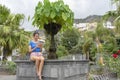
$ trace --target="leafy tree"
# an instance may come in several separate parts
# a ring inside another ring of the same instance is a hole
[[[4,6],[3,7],[0,3],[0,25],[4,23],[9,15],[10,14],[10,10]]]
[[[51,59],[55,59],[57,58],[56,49],[56,44],[54,38],[54,37],[60,30],[63,31],[69,28],[71,28],[71,27],[73,24],[73,13],[70,9],[68,5],[65,5],[63,1],[62,0],[54,1],[56,2],[51,2],[48,0],[44,0],[43,3],[41,2],[40,1],[36,7],[35,12],[33,19],[33,25],[34,25],[40,28],[44,28],[46,30],[47,34],[49,34],[51,37],[50,42],[49,53],[48,58]]]
[[[89,59],[90,55],[89,57],[91,48],[92,44],[93,46],[94,41],[93,37],[95,33],[96,32],[91,31],[88,31],[84,32],[83,38],[84,42],[82,46],[82,51],[85,55],[86,53],[86,59]]]
[[[76,54],[81,53],[82,53],[83,46],[84,42],[84,38],[83,38],[80,36],[79,36],[77,44],[74,46],[73,46],[71,50],[69,50],[70,53],[74,54],[78,53]]]
[[[24,18],[24,15],[22,14],[11,14],[9,9],[7,7],[0,5],[0,15],[2,18],[2,19],[0,18],[0,46],[4,47],[3,48],[3,57],[5,58],[10,55],[12,54],[12,50],[15,49],[19,49],[20,51],[20,53],[24,53],[27,52],[27,48],[26,47],[28,46],[28,42],[29,38],[28,35],[29,33],[24,31],[24,29],[20,29],[19,27],[21,22]]]
[[[115,26],[116,33],[118,33],[117,36],[119,35],[120,31],[120,1],[118,0],[111,0],[113,4],[117,5],[116,6],[116,10],[110,11],[109,11],[103,16],[103,20],[108,21],[106,20],[112,19],[113,23]]]
[[[78,30],[74,28],[71,30],[67,30],[62,34],[63,36],[61,40],[61,43],[64,47],[65,45],[65,47],[69,52],[70,53],[74,54],[73,53],[75,52],[71,49],[73,49],[73,47],[77,45],[79,40],[80,34]]]

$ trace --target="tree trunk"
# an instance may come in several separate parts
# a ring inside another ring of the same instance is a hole
[[[5,61],[7,60],[7,50],[4,46],[3,51],[3,56],[2,60]]]
[[[103,58],[104,57],[100,56],[99,61],[100,64],[103,65],[104,65]]]
[[[56,53],[56,46],[55,42],[54,37],[60,30],[61,29],[61,25],[59,24],[54,23],[50,23],[48,24],[44,24],[44,28],[46,31],[51,37],[49,50],[48,59],[57,59],[58,57]]]
[[[86,54],[86,59],[89,60],[89,51],[87,51]]]
[[[56,46],[54,38],[54,35],[51,35],[51,41],[49,49],[48,59],[57,59],[58,57],[56,53]]]

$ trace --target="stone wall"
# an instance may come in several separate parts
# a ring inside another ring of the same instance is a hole
[[[87,76],[89,69],[89,61],[85,60],[45,60],[45,62],[43,70],[43,80],[87,80],[88,74]],[[37,75],[36,77],[35,66],[34,62],[27,60],[18,60],[14,62],[18,63],[17,64],[17,79],[15,80],[38,80]]]

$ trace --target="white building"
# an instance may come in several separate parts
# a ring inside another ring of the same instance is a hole
[[[115,27],[115,25],[114,27],[110,21],[106,21],[108,22],[103,23],[103,26],[110,29],[114,29]]]
[[[76,24],[75,27],[81,31],[87,30],[87,23],[78,23],[80,24]]]
[[[80,30],[78,31],[86,31],[87,30],[92,31],[97,27],[97,23],[95,22],[91,23],[84,23],[74,24],[74,26],[78,29]]]

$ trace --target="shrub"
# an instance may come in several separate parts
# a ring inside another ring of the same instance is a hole
[[[80,34],[77,29],[72,28],[74,29],[70,30],[66,30],[63,34],[62,40],[60,41],[62,41],[62,45],[65,46],[65,47],[70,53],[69,49],[70,50],[75,46],[78,44],[78,39],[79,41]]]
[[[104,56],[105,61],[105,65],[108,69],[108,71],[114,72],[118,74],[118,77],[120,77],[120,66],[119,68],[120,64],[120,55],[117,56],[119,57],[115,57],[112,55],[108,55]]]
[[[60,45],[59,45],[57,49],[56,53],[58,56],[59,57],[65,56],[69,53],[68,52],[65,48],[64,46]]]
[[[16,64],[12,61],[7,61],[7,63],[6,67],[7,71],[11,74],[15,74],[16,72]]]

